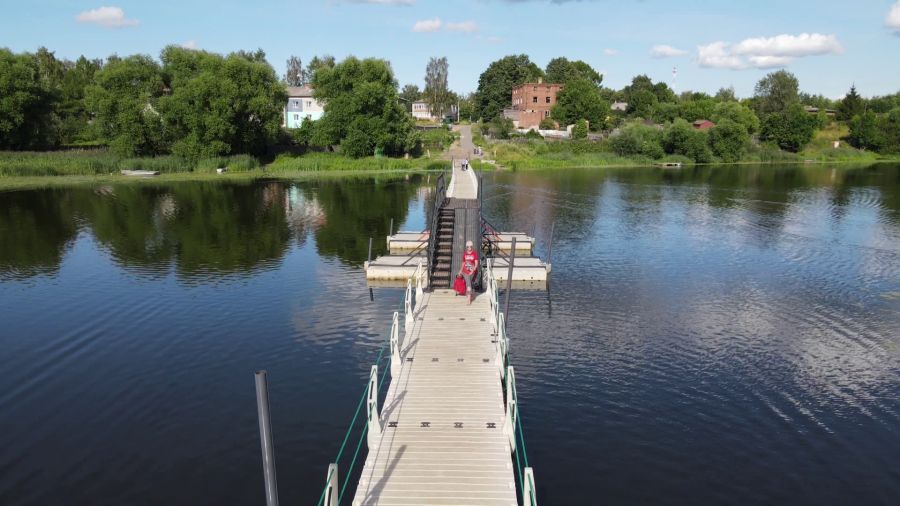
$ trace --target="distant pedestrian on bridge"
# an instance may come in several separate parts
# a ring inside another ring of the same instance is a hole
[[[464,158],[461,162],[461,167],[463,171],[467,170],[468,166],[468,160]]]
[[[466,241],[466,247],[463,255],[461,267],[459,273],[465,279],[466,287],[466,294],[468,298],[468,304],[471,305],[474,296],[473,287],[473,278],[476,273],[479,259],[478,254],[475,250],[472,241]]]

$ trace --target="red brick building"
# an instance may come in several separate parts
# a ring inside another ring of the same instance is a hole
[[[513,120],[518,128],[528,129],[537,128],[542,119],[550,116],[550,112],[557,102],[557,94],[564,86],[554,83],[544,83],[540,81],[536,83],[525,83],[512,89],[512,103],[510,108],[504,110],[504,116]]]

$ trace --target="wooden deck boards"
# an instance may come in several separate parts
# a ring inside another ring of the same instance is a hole
[[[392,378],[382,410],[383,433],[378,445],[368,454],[356,492],[353,505],[516,505],[515,480],[508,439],[503,430],[504,409],[502,389],[490,319],[490,306],[486,296],[480,296],[468,307],[463,297],[458,297],[450,290],[436,290],[425,294],[422,307],[408,336],[404,336],[401,346],[402,369],[398,378]]]
[[[437,289],[425,295],[410,331],[404,334],[400,347],[402,368],[396,379],[392,376],[381,412],[383,433],[367,456],[353,501],[354,506],[388,505],[482,505],[515,506],[517,502],[514,472],[508,437],[504,432],[504,399],[488,295],[479,295],[470,306],[450,289]],[[476,240],[481,224],[477,200],[477,183],[471,172],[462,172],[456,163],[448,197],[456,213],[454,230],[453,269],[458,269],[465,240]]]

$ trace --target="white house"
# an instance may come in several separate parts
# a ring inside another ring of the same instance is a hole
[[[423,100],[412,102],[411,109],[412,116],[417,120],[428,121],[440,121],[441,118],[432,115],[429,103]],[[458,109],[456,104],[451,104],[446,114],[455,117]]]
[[[431,121],[433,118],[431,114],[430,107],[428,103],[424,101],[416,101],[411,104],[412,109],[411,110],[413,117],[418,120]]]
[[[304,119],[308,119],[314,121],[320,118],[324,112],[324,105],[313,97],[313,89],[308,85],[296,87],[287,87],[288,98],[288,102],[284,110],[284,125],[288,128],[300,128]]]

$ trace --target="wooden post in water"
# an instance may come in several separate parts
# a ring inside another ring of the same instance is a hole
[[[371,262],[372,248],[372,243],[373,239],[371,236],[369,239],[368,247],[367,262]]]
[[[393,216],[390,221],[389,231],[388,232],[388,236],[389,236],[393,235],[393,231],[394,219]]]
[[[508,274],[507,278],[504,311],[504,318],[505,322],[509,322],[509,308],[514,262],[516,254],[516,237],[513,235],[511,252],[509,258]]]

